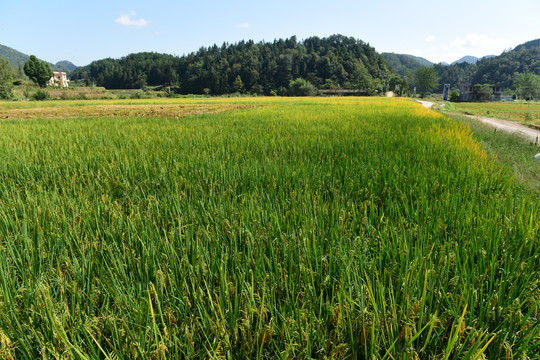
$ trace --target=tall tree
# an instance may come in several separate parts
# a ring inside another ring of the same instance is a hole
[[[13,72],[10,63],[5,59],[0,57],[0,99],[11,99],[11,93],[13,86]]]
[[[242,93],[244,90],[244,85],[240,75],[238,75],[235,79],[233,83],[233,89],[236,91],[234,92]]]
[[[423,66],[416,71],[415,81],[416,85],[420,91],[422,98],[429,92],[435,88],[438,84],[438,77],[437,73],[433,67]]]
[[[41,61],[32,54],[29,59],[24,66],[24,72],[33,82],[37,84],[41,87],[45,87],[50,79],[53,75],[53,73],[48,63],[44,61]]]
[[[476,85],[477,90],[478,94],[478,99],[481,101],[488,101],[492,100],[493,96],[493,86],[491,85],[485,84],[487,85]]]
[[[515,79],[514,83],[518,96],[523,99],[532,99],[537,98],[540,94],[540,76],[536,75],[532,73],[525,73],[520,75]]]

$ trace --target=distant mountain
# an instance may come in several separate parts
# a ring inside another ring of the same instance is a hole
[[[16,69],[19,65],[24,65],[24,63],[29,60],[29,56],[14,49],[0,44],[0,57],[5,59]],[[68,61],[64,60],[59,62],[55,64],[49,63],[50,66],[53,71],[59,71],[70,72],[76,69],[78,67],[72,63]]]
[[[419,68],[423,66],[431,66],[434,64],[428,60],[424,58],[406,54],[382,53],[381,55],[396,72],[401,75],[405,75],[409,72],[414,72]]]
[[[62,71],[69,72],[73,71],[78,67],[69,61],[65,60],[63,61],[58,62],[54,65],[58,70]]]
[[[28,60],[29,56],[9,47],[2,45],[0,45],[0,57],[1,57],[7,60],[13,67],[18,67],[20,63],[22,65]]]
[[[494,55],[490,55],[480,58],[473,56],[467,55],[469,56],[465,56],[458,60],[453,62],[451,65],[453,65],[465,62],[466,63],[472,64],[476,64],[479,61],[486,58],[491,58],[496,56]]]
[[[540,46],[540,39],[536,39],[517,46],[514,50],[514,51],[518,51],[524,49],[531,49],[531,48]]]
[[[472,64],[476,64],[480,59],[480,58],[473,56],[467,55],[451,63],[451,65],[453,65],[465,62],[466,63]]]

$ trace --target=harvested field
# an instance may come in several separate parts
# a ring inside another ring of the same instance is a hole
[[[212,114],[252,107],[254,105],[238,104],[185,104],[177,105],[164,104],[160,105],[99,105],[45,107],[25,109],[12,109],[0,110],[0,119],[22,120],[37,119],[51,119],[112,116],[113,117],[139,117],[178,118],[192,115],[205,114]]]

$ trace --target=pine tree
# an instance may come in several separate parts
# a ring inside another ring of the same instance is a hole
[[[233,83],[233,88],[235,92],[242,93],[244,90],[244,85],[241,77],[238,75],[235,79]]]
[[[11,99],[11,93],[13,86],[13,72],[11,67],[8,61],[0,57],[0,99]]]

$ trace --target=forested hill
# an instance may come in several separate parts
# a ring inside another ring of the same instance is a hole
[[[454,64],[449,66],[439,64],[433,65],[438,74],[440,87],[438,91],[442,91],[442,84],[451,84],[452,88],[458,88],[461,81],[470,81],[474,84],[488,84],[501,86],[505,89],[509,89],[514,87],[514,80],[519,74],[526,73],[533,73],[540,76],[540,39],[517,46],[514,50],[505,51],[501,55],[492,57],[484,57],[475,64],[463,63]]]
[[[0,45],[0,57],[1,57],[8,61],[13,67],[17,67],[20,65],[24,65],[24,63],[28,60],[29,56],[9,47],[2,45]]]
[[[406,54],[382,53],[383,57],[396,72],[401,75],[404,76],[412,77],[412,74],[422,66],[432,66],[433,63],[424,58]]]
[[[237,92],[245,92],[263,94],[284,93],[292,80],[303,78],[319,88],[357,88],[367,92],[382,89],[388,82],[393,72],[385,61],[372,47],[360,40],[340,35],[335,35],[325,38],[311,37],[299,42],[295,37],[267,42],[242,41],[235,44],[214,45],[183,57],[152,53],[133,54],[120,59],[106,59],[93,62],[87,66],[77,68],[72,75],[72,79],[82,79],[107,88],[140,88],[144,86],[168,85],[177,86],[177,92],[197,94],[205,93],[222,94]]]
[[[14,49],[0,44],[0,57],[4,58],[11,64],[13,68],[17,68],[22,67],[29,58],[29,56]],[[64,71],[69,72],[75,69],[77,67],[69,61],[64,60],[56,63],[57,64],[48,63],[53,71]]]
[[[514,50],[517,51],[524,49],[529,49],[535,47],[539,47],[540,45],[540,39],[536,39],[536,40],[529,41],[523,44],[517,46]]]
[[[512,87],[516,74],[529,73],[540,75],[540,43],[539,45],[527,47],[518,47],[517,50],[507,51],[496,57],[490,58],[485,58],[477,63],[477,68],[473,80],[474,83],[483,84],[491,84],[500,85],[506,88]]]

